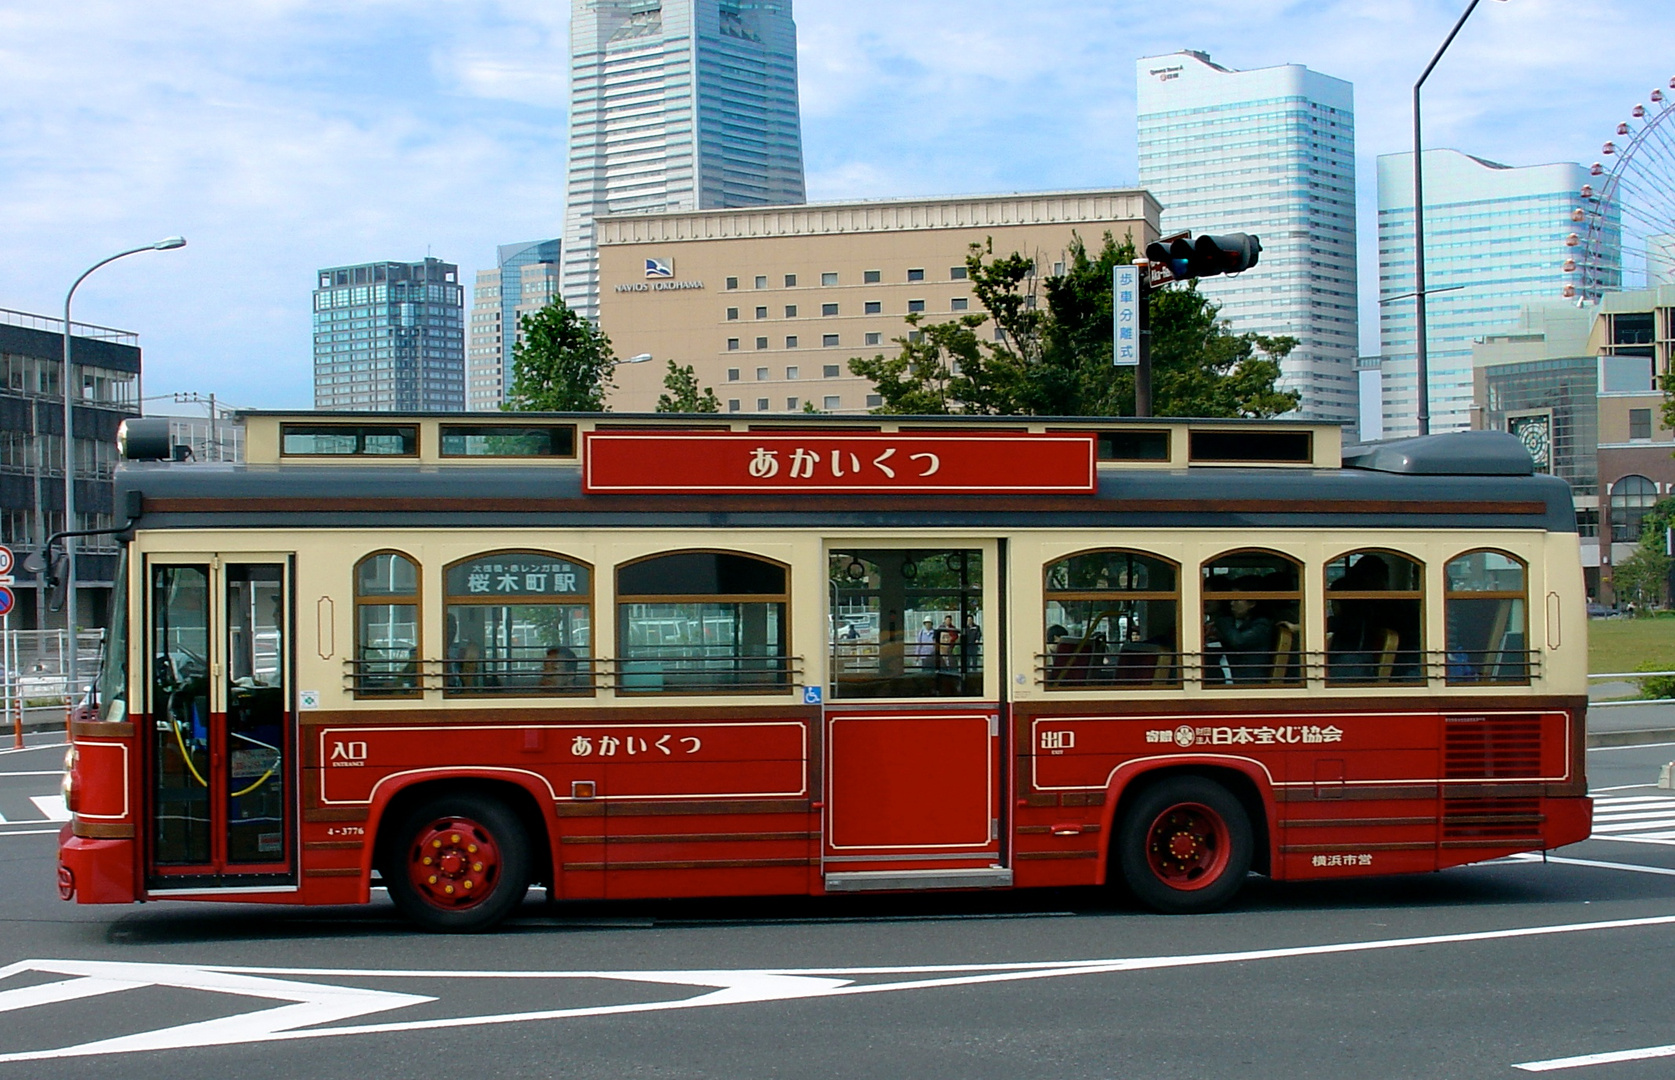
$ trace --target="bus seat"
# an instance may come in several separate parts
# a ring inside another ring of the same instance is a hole
[[[1382,641],[1379,651],[1377,665],[1377,682],[1391,682],[1400,639],[1400,633],[1393,629],[1385,629],[1382,633]]]
[[[1295,658],[1295,649],[1300,636],[1300,626],[1295,622],[1275,622],[1274,664],[1272,671],[1271,681],[1277,683],[1286,681]]]

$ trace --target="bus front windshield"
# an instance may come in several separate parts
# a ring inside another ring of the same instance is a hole
[[[108,631],[103,646],[96,691],[99,720],[103,722],[122,722],[126,720],[127,661],[128,553],[124,546],[111,594],[112,598]]]

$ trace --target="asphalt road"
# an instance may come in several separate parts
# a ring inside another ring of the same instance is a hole
[[[396,920],[390,908],[306,909],[161,903],[131,908],[76,907],[56,900],[50,820],[60,747],[0,755],[0,879],[6,886],[0,965],[0,1080],[15,1078],[612,1078],[886,1078],[1519,1077],[1535,1068],[1590,1080],[1675,1076],[1675,1045],[1675,998],[1668,967],[1675,950],[1675,795],[1652,786],[1675,745],[1601,748],[1588,753],[1599,802],[1595,838],[1558,853],[1413,877],[1298,886],[1255,880],[1229,912],[1177,919],[1144,914],[1097,892],[578,905],[549,909],[533,900],[501,934],[470,938],[422,936]],[[1626,1051],[1643,1055],[1629,1060],[1590,1058]]]

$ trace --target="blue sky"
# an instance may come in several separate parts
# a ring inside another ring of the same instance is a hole
[[[558,235],[562,228],[568,2],[338,0],[0,0],[0,307],[52,314],[79,270],[112,252],[180,232],[188,248],[133,257],[103,270],[77,292],[77,319],[139,331],[146,354],[146,395],[197,390],[251,408],[310,406],[309,291],[318,266],[429,254],[459,263],[466,276],[492,264],[495,244]],[[1376,350],[1376,309],[1365,300],[1375,276],[1373,158],[1410,147],[1409,87],[1463,7],[1459,0],[1211,0],[1147,6],[1099,0],[796,0],[805,151],[812,200],[1130,185],[1134,182],[1134,58],[1192,47],[1236,69],[1297,62],[1355,84],[1359,175],[1363,349]],[[1592,160],[1633,105],[1675,74],[1675,5],[1625,1],[1485,0],[1427,86],[1426,140],[1515,165]]]

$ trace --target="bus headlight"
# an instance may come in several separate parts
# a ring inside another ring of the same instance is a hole
[[[77,748],[73,744],[66,749],[64,757],[64,773],[61,783],[61,789],[66,809],[73,813],[77,810],[75,771],[78,759]]]

